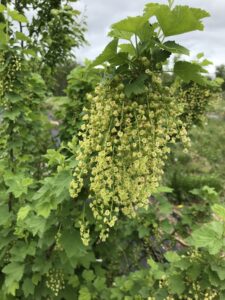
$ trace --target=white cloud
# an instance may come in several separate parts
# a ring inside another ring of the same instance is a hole
[[[103,49],[109,40],[107,33],[111,24],[126,17],[141,14],[145,4],[152,1],[140,0],[136,1],[126,0],[80,0],[78,7],[87,14],[88,30],[86,37],[90,44],[90,45],[75,52],[79,61],[83,61],[85,58],[94,59]],[[200,52],[204,52],[206,57],[214,62],[215,65],[225,63],[225,39],[223,38],[225,35],[225,19],[224,15],[225,9],[225,1],[217,0],[177,0],[176,3],[202,8],[210,12],[211,17],[204,20],[205,28],[205,32],[198,32],[188,33],[175,39],[183,43],[183,45],[188,47],[195,54]],[[156,0],[151,2],[164,3],[167,1],[160,0]],[[213,71],[212,67],[209,71]]]

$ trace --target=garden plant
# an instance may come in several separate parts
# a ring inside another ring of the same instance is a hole
[[[203,20],[210,14],[202,9],[177,4],[170,0],[163,4],[149,3],[145,5],[142,15],[126,18],[112,25],[109,34],[111,41],[94,61],[87,61],[85,65],[76,65],[67,78],[67,85],[63,95],[59,96],[55,92],[57,72],[74,61],[73,50],[85,44],[86,21],[74,7],[74,1],[1,0],[0,5],[0,267],[0,300],[75,300],[128,300],[225,299],[225,213],[223,180],[210,175],[200,166],[193,163],[194,157],[202,151],[201,145],[194,141],[194,149],[191,142],[203,129],[213,102],[224,102],[220,97],[220,81],[209,78],[206,67],[211,63],[201,54],[191,61],[189,50],[175,41],[173,36],[204,29]],[[216,161],[211,147],[205,143],[206,155],[209,168],[223,176],[219,160],[224,148],[217,147],[218,156]]]

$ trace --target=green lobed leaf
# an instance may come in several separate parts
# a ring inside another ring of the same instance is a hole
[[[144,16],[148,18],[150,18],[156,15],[156,14],[158,10],[164,8],[162,7],[167,7],[167,5],[160,4],[156,3],[149,3],[145,5],[144,12]]]
[[[24,99],[21,97],[22,96],[18,94],[13,92],[8,93],[6,94],[6,98],[12,103],[17,103],[22,101]]]
[[[151,268],[152,270],[156,270],[155,271],[159,269],[159,267],[157,263],[151,258],[150,259],[149,258],[147,262],[148,264]]]
[[[167,198],[161,197],[157,197],[159,198],[158,201],[158,207],[160,214],[161,214],[166,216],[171,214],[173,210],[173,206],[171,204],[168,200]]]
[[[143,238],[149,236],[149,228],[148,228],[145,226],[139,226],[138,230],[138,234],[139,238]]]
[[[218,194],[214,188],[207,186],[203,186],[202,188],[198,189],[194,189],[189,192],[194,195],[195,195],[204,200],[212,202],[215,202],[219,200]]]
[[[147,262],[151,269],[151,273],[152,273],[155,279],[160,280],[165,276],[165,275],[164,271],[162,271],[159,264],[155,262],[152,258],[151,258],[147,260]]]
[[[208,60],[209,59],[204,59],[201,63],[200,61],[200,65],[204,67],[207,66],[211,65],[214,63]]]
[[[222,223],[215,221],[212,222],[204,225],[200,228],[194,231],[191,236],[192,239],[190,241],[191,245],[195,246],[195,247],[199,248],[204,247],[202,248],[207,248],[210,254],[214,255],[220,252],[223,246],[223,242],[222,238],[224,233],[224,226]]]
[[[1,227],[3,224],[3,226],[7,224],[9,222],[11,215],[9,211],[8,205],[4,204],[6,205],[1,205],[0,208],[0,223]]]
[[[195,261],[195,263],[192,263],[190,267],[187,271],[188,278],[189,276],[193,281],[197,280],[198,277],[201,273],[201,265],[200,263]]]
[[[24,225],[26,226],[27,230],[29,230],[32,234],[33,236],[38,235],[40,237],[42,237],[44,233],[46,224],[46,220],[43,217],[34,215],[29,218],[25,219]]]
[[[8,192],[9,193],[13,193],[13,195],[17,198],[24,194],[27,194],[29,186],[33,184],[33,179],[31,178],[25,177],[24,174],[6,174],[4,180],[5,180],[5,184],[9,187]]]
[[[179,255],[175,252],[171,251],[169,251],[164,254],[166,255],[164,255],[168,262],[172,263],[177,262],[181,259]]]
[[[27,205],[26,206],[20,207],[20,208],[17,214],[17,219],[18,221],[23,220],[27,217],[28,213],[31,211],[31,207]]]
[[[5,112],[3,116],[5,118],[3,119],[8,119],[14,121],[21,115],[21,111],[18,109],[17,111],[16,109],[13,111],[9,111]]]
[[[19,262],[23,263],[26,257],[26,256],[31,255],[29,256],[34,256],[36,251],[36,243],[33,241],[32,241],[29,243],[27,243],[23,241],[17,241],[10,250],[10,253],[13,258],[13,259],[15,262]]]
[[[108,36],[119,39],[130,40],[133,34],[130,32],[122,31],[117,29],[113,29],[109,32]]]
[[[136,52],[135,48],[130,44],[120,44],[119,47],[121,52],[125,52],[132,56],[134,56]]]
[[[139,37],[142,42],[147,41],[149,41],[152,37],[154,33],[154,28],[149,23],[149,22],[146,17],[142,16],[138,16],[136,17],[129,17],[119,22],[112,25],[112,29],[109,34],[109,36],[115,37],[119,39],[131,40],[132,36],[135,35]]]
[[[112,30],[116,30],[124,32],[127,32],[138,35],[138,34],[146,23],[147,20],[146,17],[142,16],[138,16],[134,17],[129,17],[120,21],[116,23],[115,23],[111,26]]]
[[[212,264],[211,267],[212,270],[216,272],[220,280],[225,280],[225,266],[223,262],[221,262],[222,264],[221,266],[215,265],[217,264]]]
[[[12,262],[5,266],[2,270],[3,273],[6,274],[5,283],[6,288],[7,292],[8,293],[14,296],[16,291],[19,287],[19,284],[18,284],[22,277],[24,272],[24,264],[19,263],[15,262]]]
[[[125,88],[125,93],[129,98],[132,94],[137,95],[142,94],[144,92],[145,88],[145,80],[149,77],[145,74],[141,74],[136,80],[131,83],[126,85]]]
[[[5,33],[3,29],[0,29],[0,44],[6,45],[8,43],[8,39],[9,39],[7,34]]]
[[[36,209],[38,216],[41,216],[45,218],[46,219],[48,218],[50,214],[53,209],[56,209],[56,207],[54,207],[48,200],[44,202],[41,202],[37,207],[36,205]]]
[[[16,34],[16,39],[24,41],[28,41],[29,39],[24,33],[17,31]]]
[[[90,282],[94,280],[95,276],[94,272],[91,270],[84,270],[82,274],[82,277],[88,282]]]
[[[78,259],[86,255],[87,251],[81,240],[79,231],[78,231],[74,229],[70,229],[72,230],[67,230],[63,232],[62,231],[61,243],[69,259],[74,257]]]
[[[220,218],[225,222],[225,207],[221,205],[217,204],[214,204],[212,207],[212,211]]]
[[[159,63],[163,62],[162,63],[166,61],[171,55],[171,51],[170,53],[169,51],[155,48],[152,52],[153,59],[155,63]]]
[[[94,282],[94,287],[100,292],[106,288],[106,279],[103,277],[97,277]]]
[[[92,296],[89,290],[86,286],[81,286],[80,290],[79,291],[79,295],[78,300],[91,300],[92,298]]]
[[[127,61],[128,57],[128,53],[122,52],[120,52],[116,54],[110,59],[109,58],[109,62],[113,67],[113,65],[116,66],[122,65]]]
[[[157,188],[155,193],[171,193],[175,190],[173,188],[165,186],[160,186]]]
[[[36,255],[32,264],[32,270],[33,274],[37,274],[32,278],[32,282],[36,285],[37,283],[40,279],[39,274],[42,273],[47,273],[51,267],[52,262],[49,260],[44,260],[40,252],[40,256]]]
[[[150,24],[148,21],[144,23],[140,29],[140,30],[137,31],[137,34],[141,41],[144,42],[151,41],[154,34],[154,27],[150,25]]]
[[[0,13],[4,12],[6,10],[6,6],[0,3]]]
[[[4,23],[0,23],[0,30],[4,30],[6,28],[6,24]]]
[[[26,278],[23,283],[22,287],[25,297],[29,297],[27,296],[32,295],[34,294],[34,292],[35,287],[31,279],[30,278]]]
[[[174,225],[171,224],[168,219],[163,220],[161,221],[161,225],[160,225],[163,232],[167,233],[168,234],[172,234],[174,231]]]
[[[197,54],[197,58],[200,59],[204,57],[204,53],[202,52]]]
[[[48,163],[50,166],[59,165],[63,165],[65,160],[65,156],[58,151],[57,151],[54,149],[48,149],[47,152],[48,153],[43,156],[46,157],[48,161]]]
[[[71,275],[68,280],[69,285],[70,285],[74,288],[78,287],[80,283],[79,281],[79,277],[76,275]]]
[[[36,203],[35,204],[35,210],[39,216],[41,216],[47,219],[51,211],[57,209],[58,205],[64,201],[65,200],[70,198],[69,191],[69,185],[72,179],[70,170],[63,170],[51,177],[46,177],[43,183],[44,183],[42,187],[37,191],[33,198],[33,199]]]
[[[168,280],[169,290],[173,293],[180,295],[184,292],[185,288],[185,283],[184,285],[183,278],[179,275],[173,275],[168,278]]]
[[[172,10],[166,5],[160,5],[155,3],[151,3],[146,5],[145,10],[145,15],[150,17],[155,15],[165,36],[169,36],[182,34],[188,32],[198,30],[203,30],[204,28],[201,20],[209,16],[209,13],[201,9],[189,7],[190,6],[177,6]]]
[[[23,53],[27,55],[29,55],[33,57],[36,57],[37,56],[36,52],[32,49],[23,49]]]
[[[193,81],[201,85],[206,85],[207,83],[207,79],[201,74],[203,73],[207,73],[207,71],[199,65],[198,64],[184,61],[179,61],[175,63],[174,69],[174,73],[181,78],[184,82],[188,83],[192,81]]]
[[[117,54],[118,39],[114,39],[108,44],[100,55],[95,59],[91,65],[93,67],[97,66],[109,61],[111,59]]]
[[[192,265],[192,263],[191,263],[189,258],[180,256],[180,260],[176,260],[173,264],[173,265],[171,264],[172,269],[173,267],[173,266],[182,271],[188,271],[189,269]]]
[[[168,41],[163,44],[161,44],[161,48],[163,48],[163,49],[173,53],[188,55],[190,54],[190,51],[186,48],[178,44],[174,41]]]
[[[17,21],[23,23],[28,23],[28,21],[26,17],[18,12],[19,11],[14,10],[10,10],[9,9],[8,14],[14,21]]]

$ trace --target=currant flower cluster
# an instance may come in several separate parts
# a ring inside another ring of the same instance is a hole
[[[187,87],[180,90],[180,94],[179,99],[183,102],[184,106],[184,110],[183,117],[186,123],[190,126],[196,123],[202,123],[204,120],[206,110],[208,105],[209,105],[212,94],[210,90],[208,88],[202,87],[195,83],[192,83],[191,85]]]
[[[2,51],[0,54],[0,81],[0,97],[3,97],[6,92],[9,92],[13,90],[13,84],[15,80],[17,72],[21,70],[21,63],[20,59],[16,54],[12,54]]]
[[[192,288],[193,288],[193,292],[192,290],[189,291],[189,295],[181,296],[180,295],[179,299],[190,300],[202,300],[200,299],[207,300],[211,300],[218,299],[218,292],[215,291],[217,290],[211,289],[213,290],[208,289],[204,292],[200,291],[201,288],[200,287],[199,283],[193,283]]]
[[[10,263],[11,257],[10,251],[8,250],[7,250],[4,255],[3,262],[6,264]]]
[[[61,237],[62,235],[60,231],[58,231],[55,236],[55,248],[53,248],[57,251],[63,251],[63,248],[61,244]]]
[[[94,93],[88,95],[89,106],[83,110],[83,122],[79,134],[79,143],[75,155],[78,162],[74,172],[74,177],[70,187],[71,198],[77,198],[83,187],[86,177],[90,180],[89,191],[90,206],[100,229],[100,238],[103,242],[108,236],[110,227],[113,227],[118,219],[120,212],[129,217],[135,217],[139,208],[148,206],[150,196],[157,188],[162,175],[165,162],[170,151],[169,143],[174,143],[179,139],[188,147],[190,140],[187,135],[186,127],[180,117],[184,110],[184,105],[178,102],[173,90],[162,85],[161,78],[148,71],[150,84],[146,86],[142,95],[127,97],[124,84],[120,82],[120,78],[97,86]]]
[[[80,221],[79,223],[80,227],[80,231],[81,239],[84,245],[87,246],[89,245],[90,239],[90,231],[88,227],[88,222],[82,222]]]
[[[51,269],[50,269],[46,276],[47,277],[46,282],[46,286],[53,292],[55,296],[58,296],[59,292],[65,288],[65,281],[63,272],[60,270],[58,270],[53,268]]]

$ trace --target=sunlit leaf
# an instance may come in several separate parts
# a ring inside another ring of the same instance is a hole
[[[113,24],[111,27],[114,31],[115,29],[124,32],[128,32],[134,34],[138,34],[138,33],[143,27],[143,25],[147,22],[146,17],[141,16],[138,16],[134,17],[129,17],[118,22]]]
[[[144,85],[145,80],[149,77],[145,74],[141,74],[136,80],[131,83],[126,85],[125,90],[126,95],[129,97],[133,94],[135,95],[142,94],[144,92],[145,84]]]
[[[10,10],[9,9],[8,14],[14,21],[17,21],[23,23],[28,23],[28,21],[26,17],[18,12],[19,11],[14,10]]]
[[[126,52],[132,56],[135,55],[136,52],[134,47],[130,44],[120,44],[119,47],[121,52]]]
[[[211,255],[212,254],[217,254],[221,250],[223,246],[223,242],[222,238],[224,231],[224,227],[223,223],[217,222],[215,221],[208,224],[203,225],[202,227],[196,230],[192,233],[192,237],[191,244],[198,248],[203,247],[208,249]]]
[[[17,220],[20,221],[20,220],[24,220],[28,214],[31,210],[31,207],[27,205],[22,207],[21,207],[18,212],[17,215]]]
[[[217,204],[214,204],[212,207],[213,212],[225,222],[225,207],[221,205]]]
[[[154,3],[146,4],[145,11],[145,15],[150,17],[155,15],[165,36],[169,36],[176,35],[192,31],[199,30],[203,30],[204,28],[202,23],[202,19],[208,17],[209,13],[201,9],[189,7],[190,6],[177,6],[172,10],[166,5],[162,5]]]
[[[6,6],[0,3],[0,13],[4,12],[6,10]]]
[[[193,81],[202,85],[206,85],[207,83],[207,79],[201,74],[203,73],[207,73],[207,71],[198,64],[184,61],[179,61],[175,63],[174,69],[174,73],[181,78],[182,78],[183,81],[188,83],[191,81]]]
[[[12,262],[4,267],[2,270],[3,273],[6,274],[5,285],[8,293],[14,296],[16,291],[19,287],[19,284],[18,284],[21,279],[23,275],[24,269],[24,264],[19,263],[15,262]]]
[[[163,44],[161,44],[161,47],[166,50],[173,53],[188,55],[190,54],[190,51],[186,48],[178,44],[174,41],[168,41]]]
[[[17,31],[16,34],[16,39],[24,41],[28,41],[29,39],[24,33]]]
[[[118,39],[115,39],[109,43],[105,48],[101,54],[95,59],[91,65],[92,67],[103,64],[104,63],[108,61],[113,58],[116,54],[117,53]]]

